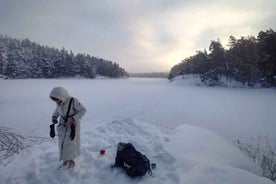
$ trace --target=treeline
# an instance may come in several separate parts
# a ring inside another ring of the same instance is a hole
[[[168,77],[168,73],[162,72],[152,72],[148,73],[129,73],[129,77],[145,78],[166,78]]]
[[[185,59],[180,63],[172,67],[168,78],[171,79],[179,75],[192,74],[198,74],[203,82],[209,85],[219,85],[222,76],[225,76],[227,80],[231,81],[233,79],[241,82],[245,85],[253,86],[258,83],[265,87],[276,87],[276,34],[274,30],[270,29],[265,31],[260,31],[257,37],[253,36],[243,37],[237,39],[233,36],[229,36],[229,48],[228,50],[223,47],[219,40],[215,41],[211,41],[208,54],[206,50],[202,51],[198,51],[195,55]]]
[[[127,72],[116,63],[99,58],[84,54],[80,54],[74,55],[71,51],[69,52],[63,48],[61,50],[45,46],[32,42],[28,39],[21,40],[15,39],[5,36],[0,35],[0,74],[7,76],[9,78],[49,78],[72,77],[78,76],[79,77],[89,78],[93,78],[97,75],[108,76],[106,77],[117,78],[124,77],[128,76]]]

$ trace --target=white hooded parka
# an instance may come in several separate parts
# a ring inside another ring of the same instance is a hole
[[[86,111],[85,107],[80,103],[78,99],[74,98],[73,99],[71,105],[71,106],[68,117],[72,117],[75,121],[76,128],[75,129],[75,137],[72,141],[70,137],[71,129],[71,128],[65,125],[64,119],[65,119],[68,109],[71,98],[72,98],[68,93],[63,87],[54,87],[50,94],[50,97],[53,97],[61,100],[62,102],[61,104],[57,104],[57,106],[53,114],[53,116],[59,118],[59,122],[57,127],[57,131],[59,143],[59,159],[64,161],[71,160],[75,159],[80,153],[80,120],[84,115]]]

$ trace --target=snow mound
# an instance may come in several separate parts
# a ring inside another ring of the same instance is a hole
[[[180,182],[181,183],[205,184],[238,183],[249,183],[251,184],[274,183],[269,180],[259,176],[261,175],[261,169],[230,142],[227,141],[210,130],[204,128],[188,125],[181,125],[171,133],[168,143],[164,145],[165,148],[170,154],[175,156],[176,160],[174,168],[177,170]]]
[[[184,75],[178,76],[172,79],[171,82],[174,84],[178,85],[195,86],[206,86],[201,80],[199,76],[200,75],[187,74],[189,75]],[[249,88],[249,86],[247,85],[245,85],[241,82],[231,79],[231,81],[227,80],[227,79],[224,75],[219,82],[219,85],[217,85],[222,87],[239,88]],[[257,85],[256,83],[254,87],[250,86],[250,88],[261,88],[261,85],[258,83]]]
[[[2,183],[19,183],[23,184],[36,183],[46,184],[51,183],[84,183],[106,184],[108,183],[119,184],[128,183],[167,184],[189,183],[190,184],[218,184],[225,183],[234,184],[239,183],[262,184],[274,184],[269,180],[259,176],[259,169],[237,149],[233,145],[211,131],[206,129],[193,126],[183,125],[168,133],[161,133],[157,127],[149,124],[130,119],[124,119],[110,122],[96,128],[90,132],[84,132],[82,135],[82,151],[81,155],[77,160],[77,166],[72,169],[59,168],[57,144],[57,140],[50,140],[34,146],[29,150],[22,153],[10,164],[1,168],[0,174]],[[153,172],[153,178],[148,175],[141,178],[133,179],[129,178],[120,168],[110,168],[115,160],[117,142],[131,142],[137,149],[143,153],[153,162],[157,163],[157,167]],[[106,154],[102,156],[98,153],[102,149],[106,149]]]
[[[178,76],[174,78],[171,80],[172,84],[179,85],[197,86],[202,86],[203,84],[200,79],[199,76],[195,75],[180,75],[182,76]]]

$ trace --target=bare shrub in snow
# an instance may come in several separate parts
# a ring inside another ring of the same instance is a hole
[[[243,143],[238,140],[236,143],[237,147],[247,154],[247,155],[253,159],[255,163],[256,163],[262,168],[263,176],[268,178],[275,182],[276,180],[276,145],[272,145],[269,140],[265,137],[258,137],[258,139],[256,140],[252,139],[246,143]]]
[[[36,144],[41,144],[45,139],[49,139],[48,138],[38,137],[28,137],[26,138],[21,135],[18,134],[11,131],[11,129],[4,127],[0,127],[0,165],[6,166],[8,164],[13,160],[14,156],[19,155],[19,153],[23,150],[28,148]]]
[[[8,163],[7,159],[11,158],[13,155],[18,154],[20,153],[18,152],[24,148],[23,143],[24,137],[22,136],[11,132],[10,129],[4,127],[0,127],[0,163],[2,163],[5,161],[7,162],[3,164],[5,165]]]

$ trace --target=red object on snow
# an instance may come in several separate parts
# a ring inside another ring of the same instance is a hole
[[[105,150],[103,148],[101,151],[100,149],[100,154],[103,155],[105,154]]]

